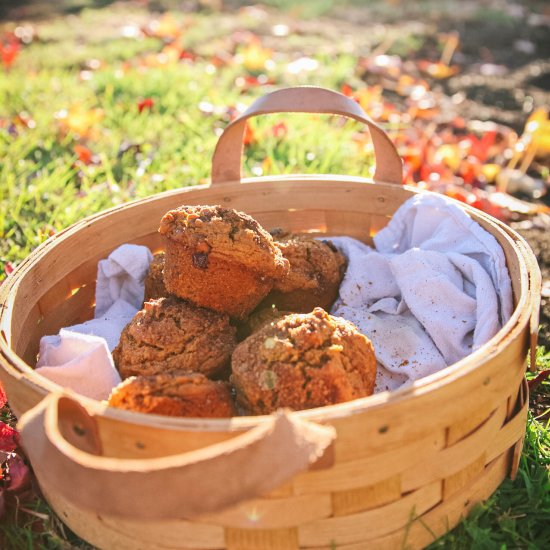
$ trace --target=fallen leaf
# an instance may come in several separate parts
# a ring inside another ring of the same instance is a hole
[[[147,36],[168,40],[172,39],[173,40],[179,37],[182,31],[182,30],[180,25],[171,12],[166,12],[161,18],[150,21],[146,26],[142,28],[143,33]]]
[[[285,122],[281,121],[271,127],[271,135],[277,138],[281,138],[285,136],[288,132],[288,128]]]
[[[141,113],[145,110],[150,110],[154,107],[154,102],[153,98],[149,97],[148,97],[138,101],[137,105],[138,109],[138,112]]]
[[[93,154],[91,150],[85,146],[80,144],[75,144],[73,149],[78,158],[78,160],[87,165],[91,164],[93,159]]]
[[[99,108],[86,109],[81,106],[73,106],[66,110],[59,111],[56,115],[60,131],[64,134],[72,132],[76,134],[81,138],[86,139],[96,139],[99,135],[97,125],[104,117],[104,111]]]
[[[0,39],[0,56],[2,63],[6,68],[10,68],[15,61],[19,53],[20,49],[20,44],[15,37],[10,34]]]
[[[17,494],[28,488],[31,482],[31,477],[30,470],[21,456],[16,453],[10,453],[4,465],[6,481],[5,486],[8,492]]]
[[[19,435],[17,431],[13,428],[3,422],[0,422],[0,451],[9,452],[14,451],[18,447],[19,443]]]
[[[449,66],[444,63],[440,62],[433,62],[425,60],[418,61],[418,66],[421,71],[436,79],[445,79],[455,75],[460,71],[459,67],[455,65]]]
[[[255,38],[239,52],[242,63],[246,70],[253,73],[262,71],[266,69],[268,61],[272,60],[272,50],[261,46],[259,39]]]
[[[249,146],[250,145],[256,141],[256,135],[254,130],[250,124],[246,124],[245,126],[245,130],[243,140],[243,142],[245,146]]]

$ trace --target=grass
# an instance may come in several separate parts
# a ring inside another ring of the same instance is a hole
[[[387,32],[394,35],[391,53],[402,53],[419,48],[423,40],[417,26],[375,28],[369,33],[356,32],[335,41],[331,24],[322,24],[301,33],[277,36],[271,28],[275,22],[292,29],[293,21],[286,13],[240,10],[231,15],[211,9],[164,18],[164,26],[178,29],[179,54],[188,53],[192,59],[171,60],[169,42],[176,37],[143,36],[138,30],[158,17],[135,4],[117,3],[103,9],[90,9],[94,2],[65,2],[68,11],[79,15],[58,16],[47,11],[36,12],[46,18],[35,25],[36,34],[9,69],[0,67],[0,260],[7,272],[52,234],[86,216],[109,207],[158,192],[209,181],[211,156],[219,133],[236,112],[273,86],[312,84],[338,89],[343,85],[362,87],[357,57],[380,44]],[[518,477],[504,482],[497,492],[448,535],[434,543],[431,548],[550,548],[550,445],[548,400],[550,384],[547,380],[535,391]],[[373,164],[366,134],[358,125],[330,117],[271,116],[255,120],[244,164],[245,174],[313,173],[326,172],[371,176]],[[5,517],[0,524],[0,542],[3,548],[89,548],[65,528],[40,498]],[[270,4],[290,10],[312,9],[312,3],[275,0]],[[319,2],[311,16],[330,13],[331,2]],[[550,354],[540,349],[539,368],[550,368]],[[386,3],[378,4],[380,13],[391,10]],[[310,60],[301,66],[291,64],[304,57]],[[6,23],[4,31],[13,31],[17,25]],[[143,99],[149,99],[151,107],[143,106]],[[389,133],[398,130],[386,123]],[[259,47],[254,35],[263,37]],[[360,2],[348,2],[357,10]]]

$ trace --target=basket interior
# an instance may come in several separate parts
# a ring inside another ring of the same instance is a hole
[[[225,184],[216,188],[196,187],[170,192],[116,208],[84,220],[53,238],[30,256],[12,294],[11,320],[2,326],[3,335],[12,349],[30,366],[35,366],[39,342],[43,335],[56,334],[60,329],[93,318],[95,283],[98,261],[124,242],[146,245],[154,252],[162,249],[163,244],[157,231],[160,219],[167,210],[185,204],[220,204],[243,211],[253,216],[267,229],[279,227],[295,232],[334,235],[347,235],[372,245],[372,236],[386,225],[397,208],[416,191],[388,184],[375,184],[354,180],[314,179],[280,180],[268,178],[240,184]],[[502,231],[496,231],[488,220],[474,215],[478,222],[492,232],[503,247],[512,277],[515,306],[521,293],[522,280],[521,267],[510,237]]]

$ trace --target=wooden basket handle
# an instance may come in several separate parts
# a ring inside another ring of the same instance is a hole
[[[52,393],[35,407],[23,415],[19,423],[23,447],[39,477],[48,480],[57,492],[74,504],[97,513],[136,519],[174,519],[191,518],[205,513],[214,512],[265,493],[279,486],[296,474],[307,469],[329,449],[335,437],[334,428],[302,420],[292,413],[281,411],[269,417],[255,427],[227,441],[189,452],[157,458],[129,459],[101,456],[102,446],[96,421],[81,404],[65,395]]]
[[[243,140],[247,119],[259,115],[275,113],[303,113],[334,114],[353,119],[366,124],[369,128],[374,147],[376,166],[374,180],[402,185],[402,162],[390,138],[363,110],[357,102],[337,92],[322,88],[304,86],[278,90],[257,99],[243,114],[228,125],[219,139],[212,160],[212,186],[231,181],[240,181],[243,149]]]

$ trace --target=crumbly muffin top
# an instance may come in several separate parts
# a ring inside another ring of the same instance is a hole
[[[147,376],[134,376],[127,379],[113,389],[108,400],[110,406],[136,411],[178,416],[219,417],[226,417],[233,416],[236,412],[231,396],[229,383],[220,381],[213,381],[199,373],[174,372]]]
[[[155,277],[162,277],[162,272],[164,268],[165,256],[165,252],[159,252],[153,255],[153,259],[150,264],[148,274]]]
[[[256,414],[267,414],[281,407],[303,409],[332,404],[370,395],[373,391],[376,371],[376,361],[372,344],[353,324],[341,318],[332,316],[320,308],[316,308],[311,314],[292,314],[265,325],[238,345],[232,356],[232,373],[231,380],[235,387],[239,403],[244,409]]]
[[[118,346],[113,351],[113,358],[117,367],[123,378],[135,375],[147,375],[176,370],[201,372],[207,375],[214,374],[225,366],[236,343],[236,329],[230,325],[228,316],[204,308],[198,307],[173,296],[145,302],[143,307],[123,330]]]
[[[271,232],[284,257],[289,260],[290,270],[287,276],[282,280],[275,283],[274,289],[283,292],[291,292],[298,289],[316,289],[327,284],[339,284],[345,271],[346,261],[344,257],[329,240],[318,240],[306,235],[297,235],[277,229]]]
[[[290,314],[264,326],[238,347],[245,343],[252,347],[260,343],[257,347],[259,355],[264,365],[279,362],[291,363],[298,361],[305,361],[311,367],[321,366],[326,363],[330,355],[346,352],[343,347],[347,341],[351,339],[363,342],[368,349],[373,348],[369,340],[357,330],[352,323],[342,318],[329,315],[325,310],[316,307],[313,312],[306,314]]]
[[[147,301],[168,296],[168,293],[165,287],[163,276],[164,265],[165,261],[165,252],[160,252],[155,254],[151,263],[146,277],[144,281],[144,300]]]
[[[178,242],[194,251],[205,255],[205,259],[210,255],[243,264],[248,268],[268,276],[280,279],[288,270],[288,262],[282,255],[270,234],[252,217],[242,212],[220,206],[188,206],[184,205],[165,214],[160,223],[159,232],[171,240]]]

